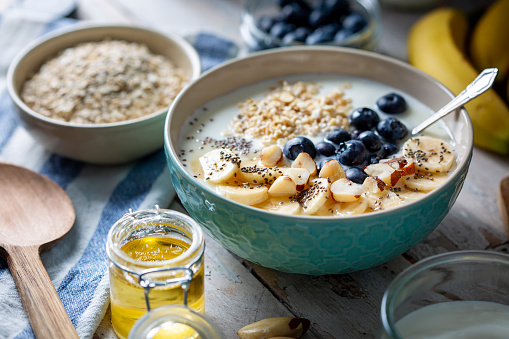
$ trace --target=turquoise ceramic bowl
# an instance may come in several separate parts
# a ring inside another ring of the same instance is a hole
[[[388,261],[409,249],[433,231],[440,223],[454,204],[464,182],[472,155],[473,137],[471,122],[466,111],[462,110],[455,114],[451,114],[443,119],[451,132],[457,156],[457,165],[444,185],[430,193],[422,199],[390,210],[342,218],[280,215],[240,204],[222,197],[196,181],[184,168],[177,155],[179,142],[185,121],[198,108],[211,100],[241,87],[272,78],[298,74],[338,73],[366,77],[389,85],[406,92],[436,110],[453,98],[451,93],[435,80],[405,63],[373,53],[346,48],[324,47],[297,47],[262,52],[228,62],[205,73],[181,92],[170,109],[165,125],[165,150],[173,184],[182,203],[192,217],[201,224],[209,235],[238,256],[263,266],[286,272],[310,274],[314,275],[352,272],[375,266]]]

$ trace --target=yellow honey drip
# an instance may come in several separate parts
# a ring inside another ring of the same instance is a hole
[[[117,335],[122,338],[126,338],[135,321],[147,312],[144,293],[144,289],[140,286],[137,278],[133,277],[118,269],[110,270],[112,325]],[[160,261],[174,259],[181,255],[189,248],[190,244],[175,238],[164,236],[152,236],[133,240],[123,245],[121,249],[132,258],[142,261]],[[150,305],[152,309],[166,305],[184,303],[183,290],[180,285],[173,285],[153,288],[149,294]],[[200,312],[204,313],[204,269],[202,264],[194,276],[188,291],[188,306]],[[176,336],[163,336],[167,338],[196,338],[196,336],[180,336],[176,334]]]

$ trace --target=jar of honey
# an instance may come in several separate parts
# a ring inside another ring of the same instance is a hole
[[[221,339],[218,329],[214,325],[206,316],[182,305],[169,305],[153,310],[141,317],[135,324],[129,334],[128,339],[165,339],[169,338],[176,339]]]
[[[154,209],[132,212],[128,213],[114,224],[109,232],[107,240],[107,252],[109,259],[111,318],[114,331],[121,338],[126,338],[135,322],[148,311],[162,306],[176,304],[185,305],[204,314],[204,237],[200,226],[189,216],[175,211],[156,208]]]

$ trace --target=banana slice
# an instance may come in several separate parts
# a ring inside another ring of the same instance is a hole
[[[255,205],[255,207],[263,209],[268,211],[277,212],[278,214],[297,215],[302,214],[302,208],[298,202],[294,199],[290,197],[270,197],[270,198],[261,203]]]
[[[426,192],[410,190],[402,190],[402,191],[398,193],[400,198],[406,203],[412,202],[422,198],[427,194]]]
[[[407,177],[402,183],[404,183],[404,187],[410,189],[426,192],[431,191],[442,185],[445,180],[449,177],[445,174],[421,173],[416,173],[415,175]]]
[[[249,183],[254,184],[272,184],[279,176],[283,174],[282,170],[277,167],[262,167],[255,165],[253,166],[241,167],[239,173],[239,177],[243,180]]]
[[[328,179],[318,178],[313,181],[311,187],[301,192],[297,197],[297,199],[302,206],[305,214],[309,215],[313,214],[329,199],[330,195],[330,184]]]
[[[373,194],[366,194],[366,198],[368,205],[368,207],[375,211],[383,210],[393,208],[398,206],[402,204],[403,200],[395,193],[387,190],[381,192]]]
[[[336,203],[333,207],[336,215],[340,216],[344,216],[357,215],[365,213],[368,206],[368,201],[363,194],[357,201],[345,203],[344,202],[340,203]]]
[[[230,199],[239,203],[251,206],[258,204],[263,202],[269,198],[268,189],[266,186],[253,186],[243,185],[241,186],[217,186],[217,192],[226,198]]]
[[[224,149],[217,149],[207,153],[198,159],[204,172],[204,176],[205,180],[214,183],[222,183],[228,181],[237,174],[240,166],[240,160],[239,156],[230,150]]]
[[[455,157],[452,146],[446,142],[435,138],[424,136],[420,136],[409,139],[403,146],[404,156],[413,160],[416,165],[416,170],[420,172],[437,173],[444,173],[450,170],[455,161]]]
[[[364,188],[359,184],[357,184],[345,178],[337,180],[330,185],[330,190],[335,201],[340,202],[352,202],[358,200],[364,192]]]
[[[296,201],[290,201],[288,202],[283,202],[282,204],[278,204],[274,206],[271,210],[277,211],[277,213],[291,215],[296,215],[301,214],[302,210],[302,208],[300,204]]]

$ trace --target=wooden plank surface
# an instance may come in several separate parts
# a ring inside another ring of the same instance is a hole
[[[384,291],[395,276],[414,262],[434,254],[465,249],[482,249],[508,252],[509,244],[497,207],[496,200],[500,180],[509,174],[509,159],[475,148],[472,163],[462,191],[450,213],[433,233],[402,256],[375,268],[344,275],[312,276],[285,273],[272,270],[241,260],[224,249],[213,240],[207,237],[206,264],[206,313],[222,331],[225,338],[235,338],[237,330],[248,323],[271,316],[293,315],[310,319],[312,324],[310,331],[304,338],[374,338],[380,329],[380,306]],[[147,0],[142,2],[135,0],[80,0],[80,15],[84,18],[146,24],[184,35],[191,31],[203,30],[219,34],[241,44],[238,27],[242,2],[235,0]],[[405,44],[409,26],[423,13],[384,9],[382,18],[384,27],[379,52],[404,60],[406,56]],[[108,314],[95,334],[97,338],[114,338]],[[470,11],[492,0],[468,3]],[[183,209],[178,201],[171,206],[175,209]]]

